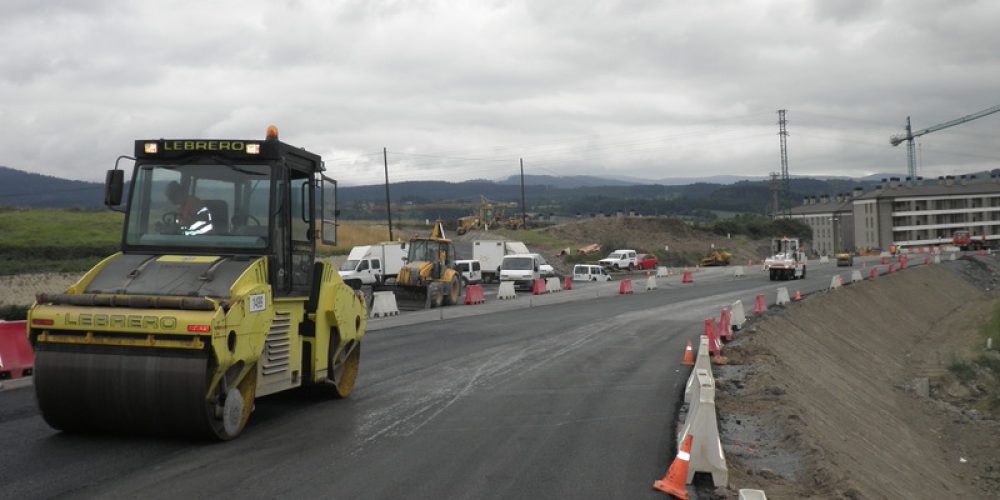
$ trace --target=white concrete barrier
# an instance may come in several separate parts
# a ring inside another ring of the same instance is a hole
[[[949,255],[949,260],[951,261],[955,261],[957,258],[957,253],[954,252]]]
[[[775,305],[784,305],[789,303],[790,301],[789,293],[786,287],[780,287],[777,291]]]
[[[684,399],[684,403],[690,403],[693,399],[697,399],[698,390],[697,377],[698,370],[706,370],[711,377],[711,362],[710,358],[711,354],[708,337],[705,335],[701,335],[695,364],[687,381],[685,390]]]
[[[555,277],[550,277],[546,279],[545,284],[546,292],[550,293],[555,292],[562,291],[562,289],[559,278]]]
[[[379,291],[373,293],[373,302],[372,309],[370,313],[371,318],[385,317],[398,315],[399,312],[394,293],[391,291]]]
[[[498,291],[498,295],[497,297],[499,300],[516,299],[516,292],[514,288],[514,282],[510,281],[501,281]]]
[[[654,275],[650,275],[647,279],[645,289],[648,290],[656,290],[657,288],[656,276]]]
[[[658,266],[656,270],[656,277],[667,277],[671,274],[670,273],[668,268],[664,266]]]
[[[711,473],[715,487],[726,487],[728,483],[728,470],[720,441],[715,404],[715,388],[714,381],[709,370],[697,370],[698,399],[692,398],[685,423],[678,437],[678,442],[682,444],[689,434],[693,436],[686,484],[691,484],[695,472]]]
[[[820,263],[829,263],[829,257],[825,255],[823,256],[821,256],[819,260]]]
[[[892,256],[890,252],[884,251],[879,254],[879,257],[890,257]]]
[[[764,490],[747,489],[740,489],[738,492],[738,500],[767,500]]]
[[[741,300],[737,300],[730,306],[731,316],[731,327],[735,330],[741,330],[746,321],[746,314]]]
[[[836,289],[841,287],[842,283],[842,277],[839,275],[834,275],[831,280],[830,286],[829,289],[832,290]]]
[[[936,264],[940,264],[941,262],[941,260],[940,255],[934,255],[933,263]]]
[[[860,270],[853,270],[851,276],[851,282],[854,283],[861,282],[863,279],[863,277]]]
[[[735,265],[733,274],[735,278],[739,278],[744,277],[744,267],[742,266],[736,266]]]

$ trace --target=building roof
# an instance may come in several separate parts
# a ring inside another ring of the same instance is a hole
[[[909,185],[905,183],[882,183],[882,189],[875,189],[855,198],[857,200],[868,199],[927,196],[967,195],[980,194],[1000,194],[1000,182],[994,179],[973,179],[963,185],[959,179],[955,179],[953,184],[947,185],[938,180],[926,181],[921,185]]]
[[[852,201],[854,200],[848,196],[846,200],[838,202],[835,197],[826,202],[810,203],[797,206],[790,209],[790,215],[806,215],[830,213],[845,211],[853,211]]]

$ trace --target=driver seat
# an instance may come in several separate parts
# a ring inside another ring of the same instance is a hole
[[[202,202],[209,210],[211,214],[214,234],[228,234],[229,230],[228,204],[223,200],[203,200]]]

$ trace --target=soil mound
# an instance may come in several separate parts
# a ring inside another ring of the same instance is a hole
[[[719,370],[718,406],[724,447],[730,466],[730,483],[736,487],[766,489],[769,498],[995,498],[1000,490],[1000,426],[995,416],[950,402],[940,382],[961,346],[980,343],[976,326],[990,316],[993,298],[982,290],[995,282],[977,273],[974,283],[962,278],[971,264],[960,262],[921,267],[814,296],[768,314],[734,342],[727,351],[731,365]]]

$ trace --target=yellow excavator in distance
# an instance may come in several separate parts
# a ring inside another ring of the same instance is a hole
[[[731,263],[732,254],[725,251],[714,250],[710,253],[701,259],[700,265],[705,267],[712,266],[727,266]]]
[[[461,298],[461,277],[455,266],[455,251],[453,243],[445,237],[442,221],[437,221],[430,237],[413,236],[409,242],[406,262],[397,275],[396,286],[396,294],[398,299],[423,303],[423,308],[430,308],[458,304]]]

